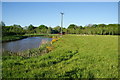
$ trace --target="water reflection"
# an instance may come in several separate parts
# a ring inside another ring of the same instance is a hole
[[[10,42],[6,42],[2,44],[2,49],[5,50],[13,52],[17,52],[25,50],[34,48],[38,48],[41,44],[41,41],[44,40],[51,41],[52,39],[53,38],[39,37],[31,37],[27,38],[20,40]]]

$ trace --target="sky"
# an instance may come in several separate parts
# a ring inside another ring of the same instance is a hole
[[[1,0],[4,2],[118,2],[120,0]]]
[[[42,24],[47,26],[50,27],[60,26],[61,17],[60,12],[64,12],[64,23],[63,27],[67,27],[66,28],[71,24],[75,24],[79,26],[81,25],[84,26],[88,24],[111,24],[118,23],[118,2],[2,2],[2,20],[6,23],[4,24],[9,25],[18,24],[24,27],[25,26],[29,26],[31,24],[35,26],[38,26]]]

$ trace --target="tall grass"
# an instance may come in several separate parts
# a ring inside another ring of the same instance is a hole
[[[85,36],[69,35],[65,35],[59,40],[52,44],[52,46],[55,48],[47,54],[43,54],[42,56],[24,57],[18,56],[3,56],[3,78],[118,78],[118,37],[116,36],[105,36],[101,35],[91,36]]]

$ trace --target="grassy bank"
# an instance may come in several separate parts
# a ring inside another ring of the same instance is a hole
[[[65,35],[59,40],[52,44],[52,45],[54,48],[53,50],[46,54],[44,54],[41,56],[26,57],[16,56],[3,56],[3,75],[2,73],[3,78],[118,78],[118,37],[116,36],[105,36],[101,35],[101,36],[98,35],[94,36],[90,35],[88,36],[70,35]]]
[[[60,36],[57,34],[27,34],[23,35],[15,35],[3,36],[2,38],[2,42],[5,42],[18,40],[29,37],[34,37],[39,36],[46,37],[50,37],[51,38],[53,36]]]
[[[12,35],[8,36],[3,36],[2,38],[2,42],[5,42],[18,40],[25,38],[29,37],[28,36],[18,35]]]
[[[56,36],[60,36],[57,34],[26,34],[23,36],[30,36],[28,37],[37,36],[42,36],[49,37]]]

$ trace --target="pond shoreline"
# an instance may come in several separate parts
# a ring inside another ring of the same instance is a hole
[[[45,37],[52,38],[54,36],[58,36],[58,34],[28,34],[24,35],[18,35],[6,36],[2,37],[3,39],[2,38],[2,43],[14,41],[20,40],[25,38],[32,37]],[[5,38],[6,38],[6,39],[5,40]]]
[[[12,39],[8,40],[2,40],[2,43],[8,42],[15,41],[23,39],[28,38],[28,36],[19,36],[22,37],[18,39],[14,39],[10,40]]]
[[[52,41],[52,38],[42,37],[27,37],[27,38],[15,41],[5,42],[2,44],[3,49],[2,47],[3,51],[9,51],[15,53],[27,50],[32,50],[30,49],[38,48],[43,44],[45,44],[46,46],[47,42],[51,43],[48,41]]]

